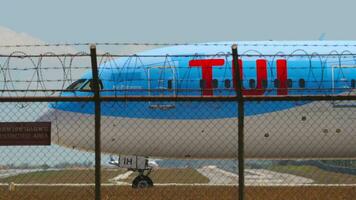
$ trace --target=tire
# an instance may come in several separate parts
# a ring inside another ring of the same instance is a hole
[[[132,184],[132,188],[148,188],[153,187],[153,182],[148,176],[140,175],[142,176],[138,176],[133,180]]]

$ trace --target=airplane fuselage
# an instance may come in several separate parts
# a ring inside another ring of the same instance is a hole
[[[237,102],[208,102],[102,102],[102,152],[154,157],[185,158],[235,158],[237,154]],[[355,102],[332,102],[318,101],[310,102],[265,102],[247,101],[245,105],[245,155],[249,158],[356,158],[356,129],[355,116],[356,106]],[[356,60],[353,54],[356,50],[356,42],[236,42],[239,46],[239,67],[245,96],[306,95],[324,95],[351,94],[355,92]],[[112,60],[101,65],[99,69],[102,90],[101,96],[235,96],[236,72],[232,62],[230,45],[188,45],[163,48],[147,51],[131,57]],[[49,111],[39,120],[52,121],[53,142],[66,146],[90,151],[94,149],[94,134],[93,123],[94,105],[90,102],[59,102],[49,105]],[[62,96],[91,96],[90,85],[92,71],[88,71],[81,79],[69,86],[74,91],[62,92]]]

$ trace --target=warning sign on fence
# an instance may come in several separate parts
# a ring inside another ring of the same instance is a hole
[[[0,146],[25,145],[51,145],[51,122],[0,122]]]

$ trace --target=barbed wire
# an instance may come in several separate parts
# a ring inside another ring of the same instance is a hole
[[[229,52],[225,53],[207,54],[200,53],[188,54],[111,54],[107,53],[101,54],[97,54],[97,57],[106,58],[130,58],[134,57],[149,58],[156,58],[183,57],[181,58],[190,57],[228,57],[233,55]],[[248,53],[241,53],[237,55],[240,57],[309,57],[341,57],[356,56],[356,53],[346,53],[340,52],[342,53],[332,51],[328,53],[319,53],[315,52],[309,53],[279,53],[281,52],[273,53],[264,53],[256,51],[256,54]],[[44,58],[65,57],[90,57],[90,54],[74,54],[70,53],[66,54],[56,54],[26,54],[22,55],[4,54],[0,54],[0,58]],[[250,51],[252,50],[247,50]]]
[[[80,79],[80,76],[87,70],[91,70],[90,66],[77,63],[77,58],[86,57],[84,61],[89,62],[89,54],[84,52],[65,54],[56,54],[52,52],[48,52],[43,54],[27,54],[24,52],[16,51],[8,55],[0,55],[0,90],[6,91],[17,92],[19,88],[26,91],[37,90],[42,92],[47,90],[51,92],[55,89],[64,90],[71,83]],[[231,69],[232,57],[230,53],[219,52],[214,54],[193,54],[171,55],[167,54],[157,55],[140,55],[136,54],[128,55],[119,55],[107,53],[98,55],[100,61],[99,64],[101,70],[116,70],[110,72],[121,74],[120,78],[124,78],[127,83],[138,80],[132,77],[125,77],[125,70],[143,70],[143,75],[146,73],[144,80],[151,80],[148,76],[147,72],[151,67],[158,66],[169,66],[177,70],[186,68],[187,70],[182,72],[178,81],[186,83],[192,81],[197,82],[190,75],[191,68],[187,68],[186,64],[180,65],[167,58],[188,57],[191,59],[218,58],[225,60],[225,64],[215,70],[226,70],[223,74],[224,79],[232,79]],[[349,51],[338,52],[333,50],[326,54],[310,53],[302,49],[298,49],[288,54],[281,51],[274,54],[264,54],[256,50],[252,49],[241,53],[239,58],[249,57],[266,59],[268,68],[275,67],[275,61],[278,59],[287,59],[297,57],[304,58],[305,62],[299,65],[298,70],[304,70],[308,80],[305,80],[309,83],[325,83],[329,81],[319,77],[314,74],[314,70],[321,70],[323,73],[326,68],[333,68],[333,63],[337,66],[348,65],[347,68],[356,68],[356,54]],[[29,60],[20,61],[27,64],[21,64],[19,68],[16,63],[16,59],[21,60],[25,58]],[[117,80],[100,77],[104,82],[117,82]],[[255,69],[256,65],[244,65],[243,69]],[[116,62],[115,56],[128,58],[122,60],[124,62]],[[51,58],[51,63],[46,63],[44,59],[48,57]],[[342,70],[337,75],[341,77],[346,76]],[[18,76],[22,72],[27,72],[27,76]],[[244,75],[244,82],[248,82],[250,79]],[[48,88],[53,83],[58,88]],[[150,59],[148,58],[156,58],[158,57],[163,59]],[[271,76],[276,76],[273,71]]]
[[[354,44],[345,43],[343,44],[330,44],[326,43],[322,44],[312,43],[273,43],[273,41],[266,41],[266,43],[260,42],[244,42],[234,41],[236,42],[209,43],[188,43],[190,42],[182,43],[159,43],[141,42],[143,43],[135,42],[94,42],[72,43],[56,43],[34,44],[23,44],[9,45],[0,45],[0,48],[16,48],[39,47],[57,47],[80,46],[88,46],[92,45],[103,46],[230,46],[235,43],[239,46],[250,47],[262,47],[260,46],[269,47],[356,47],[356,43]]]

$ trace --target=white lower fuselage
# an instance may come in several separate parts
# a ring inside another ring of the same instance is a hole
[[[245,157],[250,158],[276,159],[299,158],[356,158],[356,117],[353,111],[354,107],[346,105],[336,105],[332,102],[315,102],[275,112],[246,116],[244,129],[245,139]],[[150,119],[101,116],[101,144],[102,152],[114,154],[169,158],[236,158],[238,146],[238,118],[180,120],[164,119]],[[52,142],[72,148],[90,151],[94,151],[94,115],[50,109],[39,121],[52,121]]]

